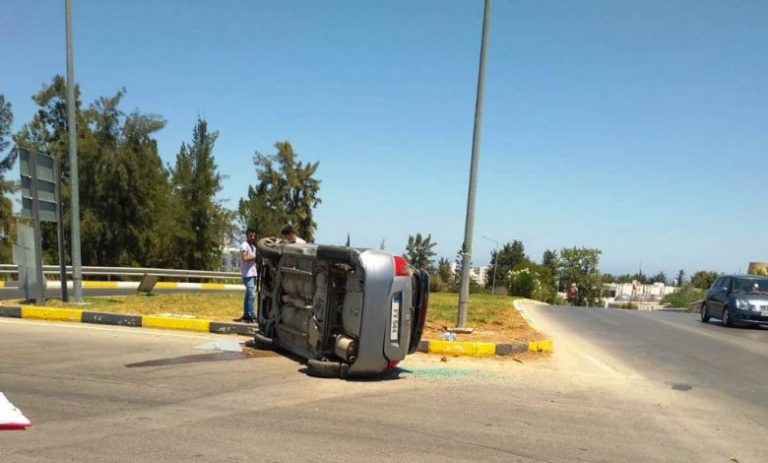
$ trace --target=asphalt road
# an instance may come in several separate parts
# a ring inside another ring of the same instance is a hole
[[[674,328],[678,315],[682,326],[687,315],[585,312],[530,308],[528,315],[541,327],[555,334],[555,353],[551,358],[514,360],[441,358],[420,354],[407,358],[394,378],[372,381],[325,380],[307,377],[298,361],[272,352],[218,353],[194,349],[218,336],[0,318],[0,390],[34,422],[30,430],[0,433],[1,462],[90,461],[429,461],[548,461],[610,462],[639,461],[764,462],[766,429],[763,402],[751,409],[742,406],[747,401],[719,393],[743,382],[726,378],[706,384],[684,370],[663,366],[669,355],[653,360],[663,349],[644,345],[643,338],[655,343],[657,336],[646,331]],[[690,324],[692,330],[712,331],[710,339],[733,336],[740,341],[722,343],[742,345],[742,335],[752,342],[739,353],[764,357],[765,340],[763,331],[717,331],[721,327]],[[604,332],[618,330],[625,325],[637,330],[611,340]],[[604,322],[581,323],[593,315]],[[645,356],[644,361],[631,364],[629,359]]]
[[[757,412],[762,425],[768,427],[768,327],[725,327],[715,318],[706,324],[701,322],[698,314],[685,312],[641,311],[593,308],[553,307],[542,306],[532,313],[545,318],[555,332],[577,333],[580,339],[621,362],[616,371],[627,370],[665,386],[689,390],[694,388]]]

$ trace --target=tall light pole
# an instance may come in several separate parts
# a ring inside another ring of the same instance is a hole
[[[499,242],[484,235],[481,237],[494,243],[495,243],[494,258],[494,264],[492,282],[492,294],[495,294],[496,271],[498,263],[498,248]]]
[[[71,202],[72,264],[73,298],[76,304],[82,303],[81,249],[80,244],[79,184],[78,177],[77,145],[76,147],[77,133],[75,111],[76,110],[73,55],[73,46],[71,17],[72,13],[72,0],[65,0],[66,57],[67,61],[67,114],[68,136],[68,146],[70,166],[70,192]]]
[[[464,242],[462,248],[462,266],[457,328],[464,328],[466,324],[468,303],[472,238],[474,222],[474,213],[476,190],[476,181],[479,158],[479,152],[484,84],[486,48],[488,36],[488,30],[490,23],[491,0],[485,0],[478,78],[471,160],[466,219],[465,226]]]

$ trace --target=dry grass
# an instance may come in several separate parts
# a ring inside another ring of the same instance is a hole
[[[537,340],[543,337],[532,328],[513,306],[514,297],[486,294],[471,294],[468,302],[467,319],[467,326],[474,329],[473,334],[457,334],[457,341],[518,342]],[[427,322],[425,328],[424,339],[438,339],[446,328],[455,327],[458,319],[458,305],[459,295],[455,293],[431,293],[430,298],[430,305]]]
[[[243,292],[225,292],[219,293],[209,292],[207,293],[189,293],[90,297],[85,298],[85,304],[78,307],[90,311],[143,315],[156,314],[168,314],[194,317],[216,321],[230,321],[242,314]],[[535,340],[542,338],[513,307],[513,297],[485,294],[471,294],[468,306],[467,326],[476,330],[471,334],[458,334],[457,341],[515,342]],[[425,330],[424,339],[439,339],[445,328],[456,326],[458,310],[458,293],[431,293],[430,304]],[[74,307],[71,303],[64,304],[59,299],[48,299],[46,306],[51,307]],[[20,303],[20,301],[5,301],[6,304]]]
[[[237,292],[226,292],[216,293],[211,292],[207,293],[185,293],[165,294],[88,297],[84,299],[85,304],[78,307],[86,310],[93,311],[142,315],[159,314],[169,314],[189,316],[216,321],[229,321],[242,315],[243,293]],[[64,304],[59,299],[48,299],[46,306],[51,307],[74,307],[71,303]]]

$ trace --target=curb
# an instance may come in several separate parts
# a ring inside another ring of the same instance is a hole
[[[17,318],[41,320],[75,322],[143,328],[152,328],[227,334],[255,335],[258,326],[250,324],[219,322],[200,319],[154,315],[131,315],[115,313],[95,312],[77,309],[43,308],[23,305],[21,306],[0,306],[0,317]]]
[[[201,319],[155,315],[132,315],[116,313],[95,312],[78,309],[45,308],[24,305],[20,306],[0,306],[0,317],[56,321],[75,322],[143,328],[151,328],[226,334],[254,335],[257,331],[257,325],[239,323],[219,322]],[[421,340],[417,351],[430,354],[441,355],[481,357],[504,356],[525,352],[553,352],[553,342],[550,338],[528,342],[500,343],[432,340]]]
[[[545,339],[527,342],[505,343],[473,342],[433,340],[424,340],[420,342],[418,351],[430,354],[456,356],[488,357],[493,356],[505,356],[525,352],[553,352],[553,343],[551,339]]]
[[[418,351],[427,353],[441,355],[462,356],[485,357],[497,355],[502,356],[525,352],[553,352],[554,347],[552,339],[543,339],[527,342],[503,343],[448,341],[425,340],[420,342]],[[516,304],[518,303],[541,304],[547,305],[542,302],[528,299],[516,299],[513,303],[514,308],[519,312],[530,326],[536,329],[531,321],[527,316],[524,309]]]

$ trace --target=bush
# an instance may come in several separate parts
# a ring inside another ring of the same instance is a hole
[[[694,302],[703,300],[706,290],[697,288],[690,283],[684,285],[677,291],[664,297],[662,300],[663,303],[671,307],[687,307]]]

